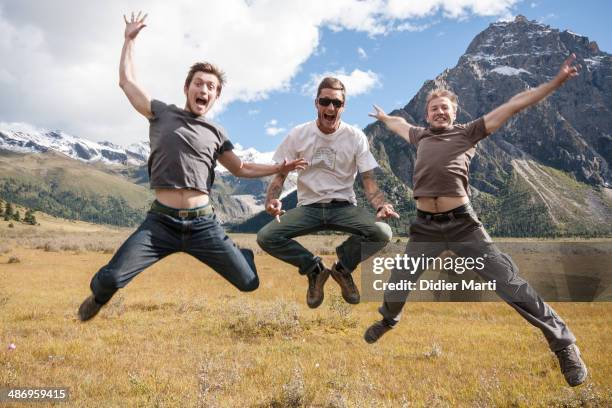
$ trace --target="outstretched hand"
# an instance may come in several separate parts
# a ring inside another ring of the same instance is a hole
[[[148,14],[144,14],[141,18],[142,12],[140,11],[135,17],[134,12],[131,13],[131,17],[129,21],[125,15],[123,15],[126,24],[125,31],[124,35],[126,40],[128,39],[133,40],[146,25],[144,22]]]
[[[280,216],[286,212],[282,209],[282,201],[278,199],[271,199],[266,205],[266,209],[265,207],[266,212],[275,218],[277,222],[280,222]]]
[[[376,217],[378,219],[384,219],[392,217],[395,218],[400,218],[399,214],[395,211],[392,205],[387,203],[387,204],[382,205],[378,211],[377,210]]]
[[[579,71],[580,65],[574,63],[576,59],[576,56],[573,52],[564,62],[561,66],[557,77],[562,83],[569,79],[579,75]]]
[[[278,172],[283,174],[287,174],[292,171],[297,170],[301,170],[305,169],[308,164],[308,163],[305,159],[301,158],[295,160],[289,161],[285,158],[283,162],[279,167],[279,171]]]
[[[374,104],[373,106],[374,108],[374,112],[368,113],[368,116],[373,117],[380,121],[384,121],[388,116],[384,111],[383,109],[378,106]]]

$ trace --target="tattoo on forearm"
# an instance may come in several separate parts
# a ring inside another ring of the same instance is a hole
[[[377,189],[376,191],[368,193],[366,193],[366,197],[369,201],[373,207],[377,209],[384,204],[385,199],[384,195],[381,191]]]
[[[274,177],[269,186],[266,197],[266,202],[269,202],[270,200],[279,198],[282,192],[283,184],[285,180],[285,175],[279,174]]]
[[[279,198],[281,193],[282,193],[282,188],[279,184],[275,184],[270,186],[268,190],[267,199],[270,200],[275,198]]]
[[[368,171],[361,174],[362,179],[362,183],[364,187],[364,192],[367,199],[371,204],[376,209],[383,205],[385,201],[384,193],[379,189],[377,185],[375,180],[373,171]]]

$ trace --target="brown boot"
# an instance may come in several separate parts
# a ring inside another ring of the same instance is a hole
[[[330,270],[321,263],[311,272],[307,275],[308,279],[307,302],[308,306],[313,309],[319,307],[323,301],[324,297],[324,286],[330,274]]]
[[[89,320],[95,316],[100,310],[103,305],[96,302],[93,293],[83,301],[79,308],[78,313],[79,318],[81,321],[85,321]]]
[[[586,379],[588,372],[587,368],[583,360],[582,360],[579,348],[575,344],[571,344],[563,349],[556,352],[557,357],[559,360],[561,370],[568,384],[573,387],[582,384]]]
[[[374,343],[387,332],[394,327],[388,323],[384,319],[376,322],[369,327],[364,334],[364,340],[370,344]]]
[[[337,261],[331,268],[331,275],[334,280],[338,283],[341,289],[342,296],[347,303],[352,304],[358,304],[360,301],[360,296],[359,291],[354,282],[352,278],[351,273],[344,271]]]

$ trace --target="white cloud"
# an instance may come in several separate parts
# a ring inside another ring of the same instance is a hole
[[[341,69],[337,71],[311,75],[310,81],[302,86],[302,92],[306,95],[315,97],[318,86],[322,79],[329,76],[338,78],[345,85],[347,97],[351,97],[366,93],[372,89],[380,85],[380,80],[378,75],[371,70],[363,71],[359,69],[355,69],[348,75],[344,69]]]
[[[474,14],[486,16],[493,16],[507,14],[512,6],[518,2],[518,0],[428,0],[419,1],[389,0],[383,12],[390,18],[401,19],[410,19],[426,17],[434,14],[440,11],[446,18],[463,18],[470,14]]]
[[[357,48],[357,52],[360,58],[363,59],[367,59],[368,57],[367,53],[366,52],[363,48],[359,47]]]
[[[260,113],[260,110],[258,109],[251,109],[247,111],[248,115],[256,115]]]
[[[276,126],[278,125],[278,121],[275,119],[271,119],[270,121],[266,122],[264,126],[265,128],[266,134],[271,136],[275,136],[280,133],[285,132],[286,128]]]
[[[436,22],[424,24],[414,24],[409,22],[405,22],[397,26],[395,30],[399,31],[420,32],[425,30],[438,23]]]
[[[266,130],[266,134],[271,136],[275,136],[282,132],[286,131],[286,128],[269,127],[264,130]]]
[[[326,52],[320,42],[321,28],[364,32],[372,36],[386,33],[410,19],[423,18],[438,12],[451,18],[460,18],[469,14],[490,15],[507,13],[517,0],[424,0],[417,2],[394,0],[313,0],[306,2],[290,2],[282,0],[183,0],[171,3],[163,0],[108,0],[104,2],[85,2],[74,0],[56,0],[52,2],[0,0],[0,85],[0,120],[10,122],[30,122],[38,126],[62,129],[77,136],[126,144],[147,138],[148,122],[134,111],[118,86],[117,66],[122,43],[124,26],[122,14],[141,9],[148,12],[147,26],[140,34],[134,51],[137,77],[141,85],[151,96],[182,106],[184,99],[182,84],[189,66],[197,60],[210,60],[227,72],[228,83],[212,113],[218,113],[234,101],[254,101],[267,98],[272,92],[288,90],[303,63],[317,52]],[[350,96],[365,92],[379,81],[375,73],[356,70],[346,77]]]

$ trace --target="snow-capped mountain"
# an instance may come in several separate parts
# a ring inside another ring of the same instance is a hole
[[[47,130],[23,123],[0,123],[0,149],[23,153],[41,153],[51,151],[58,152],[72,159],[87,163],[101,163],[111,167],[122,166],[130,166],[141,167],[146,166],[150,151],[150,147],[147,141],[138,142],[125,147],[109,142],[95,142],[68,134],[60,130]],[[221,164],[217,163],[216,171],[218,175],[216,182],[217,187],[213,190],[218,216],[222,222],[236,221],[246,218],[263,210],[264,206],[267,183],[267,179],[239,179],[228,172]],[[253,162],[267,164],[272,164],[273,152],[260,152],[253,148],[246,148],[236,143],[234,151],[244,162]],[[290,173],[284,185],[284,191],[280,197],[284,197],[296,189],[297,179],[297,173]]]
[[[0,122],[0,149],[24,153],[37,153],[53,151],[63,154],[71,158],[85,162],[100,162],[110,165],[133,165],[138,166],[146,164],[150,153],[149,141],[143,141],[125,146],[118,145],[108,141],[96,142],[68,134],[60,130],[51,130],[40,128],[24,123],[8,123]],[[274,152],[260,152],[253,148],[243,148],[240,144],[236,144],[234,151],[244,162],[252,162],[268,164],[273,164],[272,156]],[[216,171],[223,173],[228,171],[219,163]]]
[[[50,151],[54,151],[84,162],[100,162],[110,165],[116,164],[125,165],[140,165],[145,164],[150,151],[147,141],[124,147],[108,142],[95,142],[68,134],[60,130],[49,130],[37,127],[24,123],[0,123],[0,149],[24,153],[40,153]]]

